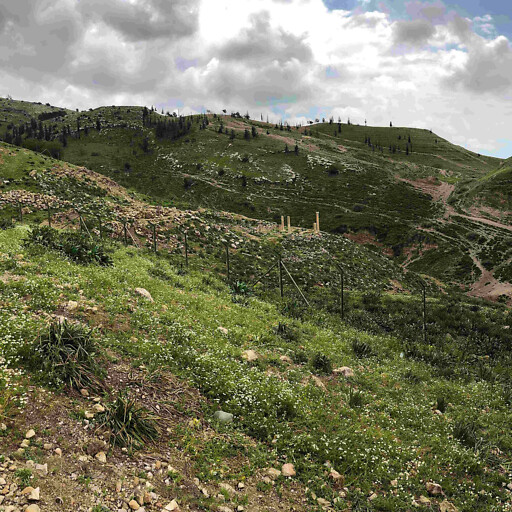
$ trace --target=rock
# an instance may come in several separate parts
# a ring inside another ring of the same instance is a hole
[[[344,484],[345,480],[344,476],[335,470],[331,468],[329,475],[330,479],[334,482],[336,487],[342,487]]]
[[[28,448],[30,445],[30,440],[26,439],[25,439],[21,442],[20,447],[23,448]]]
[[[233,512],[233,511],[230,507],[224,506],[220,506],[219,508],[218,506],[218,511],[221,512]]]
[[[40,512],[40,508],[39,506],[35,504],[32,504],[30,505],[24,509],[24,512]],[[12,508],[11,510],[13,511],[17,509]]]
[[[45,443],[43,446],[44,450],[46,450],[47,451],[52,449],[53,445],[50,443]]]
[[[80,390],[80,394],[84,397],[88,397],[89,395],[89,393],[87,389],[84,388]]]
[[[288,364],[293,364],[293,361],[289,356],[283,355],[279,358],[281,362]]]
[[[93,405],[92,410],[96,413],[101,413],[105,411],[105,409],[101,404],[97,403],[98,404],[94,404],[94,407]]]
[[[176,500],[172,500],[169,504],[164,507],[164,510],[167,511],[179,511],[179,506]]]
[[[27,499],[30,501],[40,501],[40,488],[38,487],[36,488],[28,487],[23,490],[21,494],[23,495],[27,495]]]
[[[94,456],[101,452],[105,452],[105,451],[107,447],[106,443],[97,439],[94,439],[87,445],[86,452],[89,456]]]
[[[280,470],[275,468],[269,468],[267,471],[267,472],[270,477],[274,479],[278,478],[282,474]]]
[[[283,476],[290,477],[292,477],[296,475],[296,472],[293,464],[289,463],[287,463],[282,466],[282,472]]]
[[[60,457],[62,456],[62,450],[60,448],[56,448],[55,451],[54,451],[57,456]]]
[[[220,488],[226,491],[229,495],[233,495],[237,493],[236,492],[234,488],[229,484],[225,483],[221,483],[220,486]]]
[[[427,482],[426,484],[426,488],[427,492],[431,495],[438,495],[443,493],[441,485],[438,484],[434,482]]]
[[[323,498],[317,498],[317,502],[320,506],[325,507],[330,507],[331,505],[331,503],[327,500]]]
[[[48,475],[48,467],[47,463],[43,464],[35,464],[35,470],[45,476]]]
[[[4,423],[0,423],[0,431],[6,431],[7,429],[7,425]]]
[[[105,464],[107,461],[105,452],[101,452],[103,451],[96,453],[95,457],[100,463]]]
[[[140,509],[140,505],[139,504],[136,500],[132,499],[128,504],[130,508],[130,509],[134,510],[138,510]]]
[[[436,409],[435,411],[434,409],[434,414],[440,416],[444,415],[443,414],[441,411]]]
[[[369,501],[371,501],[375,500],[378,496],[376,493],[372,493],[368,498]]]
[[[25,437],[26,439],[30,439],[34,437],[36,435],[34,430],[32,429],[31,429],[26,433]]]
[[[21,495],[26,495],[31,494],[34,490],[34,488],[30,486],[27,486],[29,487],[25,487],[21,492]]]
[[[422,495],[421,494],[418,500],[417,500],[419,504],[426,506],[430,506],[431,502],[432,501],[428,498]]]
[[[228,329],[225,328],[221,326],[220,326],[216,329],[220,332],[225,335],[228,335],[229,332]]]
[[[334,370],[333,371],[334,374],[342,375],[347,378],[349,377],[353,377],[354,375],[354,371],[349,367],[341,367]]]
[[[135,288],[135,293],[145,298],[151,302],[155,302],[154,301],[151,295],[146,289],[142,288]]]
[[[392,487],[397,487],[398,485],[398,480],[394,479],[396,480],[392,480],[390,483]]]
[[[74,310],[78,309],[78,303],[77,301],[70,300],[67,304],[67,309],[70,311],[74,311]]]
[[[222,411],[216,411],[214,414],[214,418],[220,422],[221,423],[225,424],[233,422],[234,416],[233,418],[233,414]]]
[[[242,358],[248,361],[248,362],[252,362],[257,360],[259,356],[258,355],[254,350],[248,349],[250,350],[245,350],[242,354]]]
[[[322,380],[318,377],[314,375],[311,375],[311,379],[317,387],[323,390],[326,390],[326,387]]]
[[[93,419],[94,417],[94,413],[88,412],[90,411],[85,411],[85,413],[84,414],[86,419]]]
[[[239,482],[237,486],[238,490],[239,488],[240,490],[245,488],[245,484],[243,482]]]
[[[444,500],[444,501],[440,503],[440,512],[459,512],[458,510],[453,504],[446,500]]]

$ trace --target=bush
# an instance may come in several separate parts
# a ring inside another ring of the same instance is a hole
[[[13,225],[12,220],[8,219],[0,219],[0,231],[9,229],[13,227]]]
[[[242,281],[237,281],[231,285],[231,293],[235,295],[238,295],[247,296],[251,294],[251,290],[248,284]]]
[[[106,405],[106,410],[97,416],[96,420],[101,428],[105,428],[109,430],[109,440],[112,446],[118,446],[139,449],[143,447],[146,442],[150,442],[156,440],[159,434],[156,422],[156,417],[151,414],[148,410],[140,406],[133,400],[120,393],[114,402]]]
[[[40,335],[32,352],[24,358],[29,365],[40,370],[42,379],[52,386],[59,387],[66,385],[79,389],[88,387],[96,390],[103,389],[97,357],[98,349],[93,336],[93,330],[81,324],[65,321],[52,323],[46,332]]]
[[[331,361],[328,356],[318,352],[312,356],[311,361],[311,365],[315,373],[328,375],[332,373],[332,365]]]
[[[483,439],[480,435],[480,426],[475,420],[468,418],[460,418],[454,422],[454,428],[453,432],[454,438],[458,439],[463,446],[475,450],[481,447],[483,443]]]
[[[373,348],[366,342],[355,338],[352,342],[352,348],[356,357],[361,358],[371,357],[375,355]]]
[[[38,245],[61,252],[75,261],[82,264],[96,263],[105,266],[110,266],[113,262],[110,253],[111,252],[101,240],[92,237],[78,232],[71,232],[59,231],[53,228],[46,226],[40,226],[32,229],[25,240],[25,246]]]

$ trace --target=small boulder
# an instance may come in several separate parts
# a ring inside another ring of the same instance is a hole
[[[228,329],[225,328],[221,326],[220,325],[217,329],[219,332],[225,335],[228,335],[229,332]]]
[[[154,302],[154,301],[151,295],[146,289],[142,288],[135,288],[135,293],[144,298],[150,301],[150,302]]]
[[[136,500],[132,499],[128,504],[131,510],[138,510],[140,509],[140,505]]]
[[[167,511],[179,511],[179,506],[176,500],[172,500],[169,504],[164,507],[164,510]]]
[[[105,464],[107,461],[105,452],[101,451],[96,454],[95,457],[100,463]]]
[[[259,356],[258,355],[254,350],[248,349],[250,350],[245,350],[242,354],[242,358],[249,362],[252,362],[257,360]]]
[[[268,475],[273,479],[276,479],[282,475],[280,474],[282,474],[280,470],[275,468],[269,468],[267,471]]]
[[[426,488],[427,492],[431,495],[439,495],[443,493],[441,485],[438,484],[434,482],[427,482],[426,484]]]
[[[40,508],[39,506],[35,504],[32,504],[28,506],[24,509],[24,512],[40,512]],[[16,509],[11,509],[14,510]]]
[[[450,502],[446,500],[444,500],[444,501],[440,503],[440,512],[459,512],[457,508]]]
[[[282,466],[282,472],[283,476],[290,477],[292,477],[296,475],[296,472],[293,464],[289,463],[287,463]]]
[[[333,372],[334,374],[341,375],[347,378],[355,376],[354,375],[354,371],[349,367],[339,367],[341,368],[334,369]]]
[[[286,364],[293,364],[293,361],[289,356],[283,355],[279,357],[280,361]]]
[[[32,429],[28,430],[25,436],[26,439],[30,439],[34,437],[36,435],[34,430]]]

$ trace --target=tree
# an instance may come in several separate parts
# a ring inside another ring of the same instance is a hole
[[[393,126],[391,120],[390,123],[390,127],[392,127]]]
[[[285,153],[289,153],[289,149],[287,143],[285,146]]]
[[[141,146],[144,153],[148,153],[149,151],[149,142],[148,137],[144,137],[142,144],[142,146]]]
[[[236,138],[236,134],[234,129],[231,130],[230,139],[233,140]]]
[[[244,134],[244,139],[246,140],[250,140],[251,138],[251,137],[250,133],[248,129],[245,129]]]
[[[258,133],[255,127],[256,126],[252,126],[251,133],[252,131],[252,138],[257,137]]]
[[[297,144],[296,144],[294,149],[295,153],[295,155],[298,155],[299,153],[299,148]]]
[[[101,130],[101,122],[99,118],[97,118],[96,121],[96,128],[99,133]]]

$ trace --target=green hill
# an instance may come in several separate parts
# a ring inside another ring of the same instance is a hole
[[[282,510],[309,511],[332,510],[405,511],[411,508],[484,511],[508,507],[512,439],[510,435],[510,312],[505,306],[468,298],[454,290],[447,294],[412,271],[406,272],[377,249],[361,246],[339,235],[296,229],[290,234],[280,232],[274,223],[209,209],[185,210],[154,205],[98,173],[3,143],[0,147],[2,177],[7,176],[0,197],[3,224],[0,233],[0,462],[8,489],[2,505],[26,506],[28,493],[17,493],[16,488],[39,488],[40,507],[50,511],[81,506],[100,512],[137,507],[132,501],[142,500],[146,511],[158,510],[175,500],[182,510]],[[277,260],[278,252],[290,274],[284,273],[284,298],[280,298],[278,270],[254,284]],[[345,316],[340,319],[338,264],[345,270]],[[421,284],[428,288],[426,333],[422,321]],[[234,415],[226,425],[214,418],[218,410]],[[293,477],[279,474],[285,464],[293,464]],[[187,231],[188,267],[184,259],[183,232]],[[9,224],[22,206],[23,223]],[[157,253],[153,252],[152,225],[157,228]],[[47,228],[47,204],[51,205],[50,222],[58,230]],[[123,223],[128,222],[128,246],[124,246]],[[226,243],[230,257],[230,279],[225,265]],[[305,295],[306,305],[290,276]]]
[[[30,132],[27,121],[19,143],[103,174],[160,205],[195,209],[202,207],[231,212],[279,224],[281,216],[290,216],[293,226],[312,228],[317,210],[320,214],[322,231],[341,235],[377,248],[405,268],[428,274],[447,285],[463,286],[470,293],[495,299],[510,294],[508,262],[512,256],[509,219],[509,185],[504,174],[501,182],[491,179],[500,165],[500,160],[475,154],[452,144],[429,131],[399,127],[379,128],[337,123],[323,123],[302,127],[270,125],[236,116],[211,115],[176,118],[138,107],[104,107],[84,112],[66,111],[66,115],[42,121],[42,132],[49,140],[39,140],[39,126]],[[8,101],[3,101],[4,122],[0,126],[5,138],[12,139],[18,134],[16,119],[10,114]],[[494,194],[499,187],[501,196]]]

